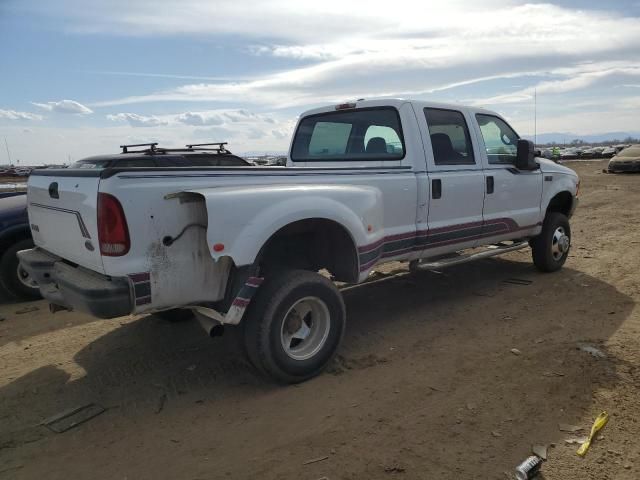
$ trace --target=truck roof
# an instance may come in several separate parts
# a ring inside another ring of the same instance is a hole
[[[497,115],[495,112],[479,107],[465,105],[452,103],[445,103],[429,101],[398,98],[373,98],[371,99],[359,99],[355,101],[345,102],[338,104],[324,106],[308,110],[302,113],[300,117],[323,113],[332,112],[340,108],[337,107],[343,105],[347,108],[360,108],[390,106],[399,109],[404,103],[410,103],[421,108],[434,108],[458,110],[469,110],[476,113],[485,113]]]

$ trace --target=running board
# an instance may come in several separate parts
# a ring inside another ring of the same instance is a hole
[[[410,264],[410,268],[412,271],[419,270],[436,270],[473,261],[491,257],[518,250],[528,247],[528,242],[524,241],[516,244],[503,246],[498,245],[494,246],[489,246],[487,250],[477,253],[459,256],[452,258],[443,259],[430,262],[423,262],[420,260],[413,260]]]

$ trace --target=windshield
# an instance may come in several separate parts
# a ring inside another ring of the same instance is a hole
[[[72,164],[69,168],[78,169],[100,169],[106,167],[110,161],[108,160],[81,160]]]
[[[640,146],[632,146],[634,147],[629,147],[621,151],[618,155],[618,157],[640,157]]]

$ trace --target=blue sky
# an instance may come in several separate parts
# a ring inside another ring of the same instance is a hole
[[[196,0],[0,0],[0,57],[3,61],[0,94],[0,136],[7,139],[13,158],[24,164],[61,162],[93,154],[115,152],[119,144],[155,141],[172,146],[208,141],[229,141],[232,151],[286,151],[297,115],[308,108],[353,98],[391,96],[480,105],[502,112],[522,134],[533,134],[533,91],[538,91],[538,132],[589,134],[617,131],[640,132],[640,1],[566,1],[542,3],[505,0],[431,2],[410,0],[326,1],[272,0],[268,2]],[[7,161],[6,151],[0,148],[0,164]]]

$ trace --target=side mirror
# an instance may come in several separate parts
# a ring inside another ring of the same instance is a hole
[[[517,143],[517,155],[516,159],[515,166],[518,170],[535,170],[539,168],[539,164],[535,160],[535,150],[534,145],[532,141],[523,139],[519,139]]]

